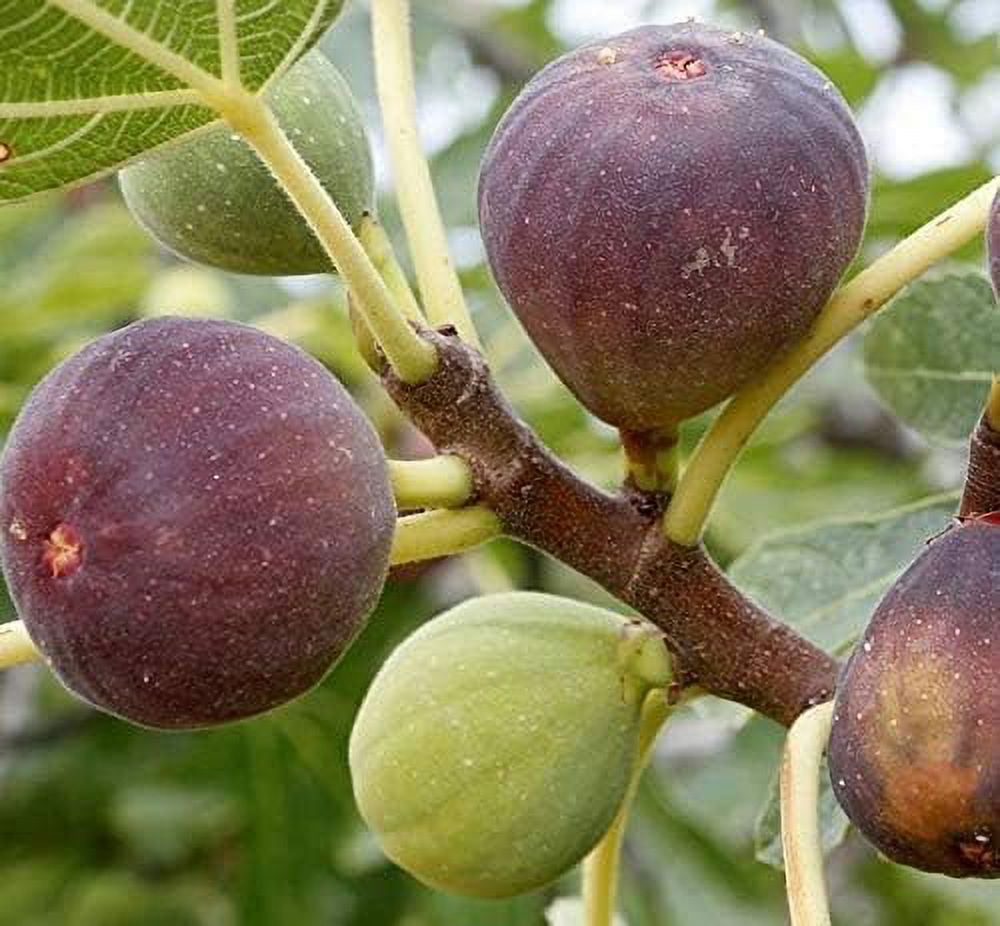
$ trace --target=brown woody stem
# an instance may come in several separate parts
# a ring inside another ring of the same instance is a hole
[[[987,412],[981,420],[971,439],[968,472],[960,512],[961,516],[971,516],[1000,510],[1000,430],[995,429]]]
[[[626,465],[627,484],[639,492],[672,494],[677,484],[679,457],[678,437],[676,429],[641,431],[632,431],[621,429],[620,434]]]
[[[421,332],[438,349],[439,365],[434,375],[422,384],[408,385],[388,370],[383,377],[388,392],[442,453],[453,453],[465,459],[473,470],[477,501],[495,511],[505,533],[553,556],[591,578],[661,627],[677,659],[681,682],[739,702],[788,726],[805,709],[831,697],[838,669],[836,661],[756,606],[728,581],[701,547],[685,548],[665,539],[656,514],[622,496],[610,496],[581,480],[551,454],[515,413],[494,385],[482,356],[455,338],[435,332]]]

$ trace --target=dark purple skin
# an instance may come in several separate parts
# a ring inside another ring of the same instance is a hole
[[[1000,301],[1000,191],[998,191],[993,201],[987,227],[986,235],[988,259],[988,266],[995,295]]]
[[[757,375],[775,357],[804,335],[858,249],[866,217],[869,170],[864,146],[845,101],[824,75],[790,50],[761,36],[727,32],[697,23],[644,27],[581,48],[551,63],[528,84],[502,120],[484,158],[479,185],[480,222],[489,260],[500,288],[543,355],[582,403],[604,420],[626,430],[667,429],[721,401]]]
[[[386,574],[395,514],[385,461],[377,436],[345,390],[318,362],[293,346],[246,326],[226,322],[167,318],[142,322],[100,338],[54,369],[32,393],[11,432],[0,466],[0,550],[11,595],[30,635],[62,683],[92,705],[140,725],[166,729],[203,728],[264,712],[314,687],[355,637],[376,602]]]
[[[957,877],[1000,878],[1000,512],[966,521],[932,542],[885,597],[845,669],[838,690],[829,749],[830,773],[835,795],[851,820],[886,857],[912,867]]]

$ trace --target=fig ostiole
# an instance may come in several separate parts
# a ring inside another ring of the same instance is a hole
[[[835,796],[855,825],[888,858],[916,868],[957,877],[1000,878],[1000,513],[966,520],[932,542],[883,599],[843,673],[836,698],[829,752],[829,766]]]
[[[327,370],[298,348],[242,324],[160,317],[102,336],[57,367],[34,389],[10,433],[0,464],[0,552],[12,600],[33,641],[62,683],[94,706],[141,725],[171,730],[204,727],[249,717],[280,705],[317,684],[361,629],[379,595],[387,572],[395,512],[382,446],[363,413]]]
[[[806,333],[859,247],[867,213],[869,170],[865,149],[848,105],[828,79],[796,53],[766,38],[691,22],[666,26],[647,26],[577,49],[547,66],[529,82],[499,124],[483,161],[479,186],[480,221],[489,262],[500,289],[542,354],[579,400],[604,421],[631,432],[670,428],[719,402],[747,383]]]
[[[420,880],[448,892],[483,897],[509,897],[544,885],[572,867],[595,845],[613,820],[628,786],[636,755],[641,706],[648,692],[671,682],[671,664],[663,638],[654,626],[574,601],[543,594],[520,592],[471,599],[420,628],[391,655],[376,677],[360,709],[350,741],[350,764],[358,807],[389,857]]]
[[[158,150],[120,172],[119,179],[124,198],[135,217],[165,247],[189,260],[237,273],[281,276],[333,271],[329,257],[302,216],[255,153],[227,126],[217,125]],[[314,49],[277,80],[266,96],[280,125],[349,223],[356,228],[365,214],[374,208],[373,169],[365,126],[358,107],[345,80],[322,53]]]

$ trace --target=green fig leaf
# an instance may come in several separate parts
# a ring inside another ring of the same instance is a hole
[[[784,868],[783,853],[781,841],[781,821],[779,779],[777,772],[773,779],[766,802],[758,818],[755,831],[755,855],[758,861],[780,870]],[[820,779],[819,815],[821,842],[825,854],[831,851],[842,843],[850,830],[850,822],[835,798],[824,759],[821,768]]]
[[[241,92],[260,93],[318,40],[342,9],[343,0],[284,0],[280,3],[264,3],[259,0],[129,0],[5,0],[0,7],[0,200],[19,200],[47,190],[89,181],[148,151],[217,121],[217,107]]]
[[[751,547],[733,563],[729,574],[741,589],[819,646],[832,653],[843,651],[856,640],[883,594],[916,556],[926,541],[943,530],[956,510],[957,494],[948,493],[875,516],[824,522],[768,536]]]
[[[864,342],[864,360],[867,378],[886,405],[906,423],[932,441],[945,444],[964,444],[981,416],[1000,355],[1000,313],[989,283],[980,272],[969,272],[920,281],[907,288],[871,326]]]

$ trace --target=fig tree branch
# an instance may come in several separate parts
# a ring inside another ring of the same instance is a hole
[[[668,537],[687,547],[698,542],[724,480],[748,440],[776,402],[833,346],[937,261],[944,258],[982,232],[1000,179],[993,179],[925,225],[843,286],[832,298],[804,340],[773,363],[766,373],[731,400],[697,447],[679,483],[663,524]]]
[[[658,625],[679,661],[679,681],[744,704],[787,725],[806,708],[831,696],[838,668],[836,661],[746,599],[719,571],[702,548],[687,548],[666,539],[655,511],[622,495],[605,494],[577,477],[555,458],[516,416],[491,379],[482,356],[455,338],[427,330],[421,334],[437,347],[440,367],[429,381],[411,387],[388,370],[382,380],[395,401],[441,451],[462,456],[474,472],[477,499],[495,514],[495,529],[551,555],[593,579]],[[464,510],[432,514],[459,516]]]
[[[439,508],[457,508],[467,503],[472,495],[473,483],[471,470],[463,460],[454,456],[440,456],[429,459],[413,461],[389,461],[390,478],[398,509]]]
[[[478,338],[466,305],[464,294],[450,256],[447,239],[426,157],[421,146],[417,122],[410,26],[410,0],[375,0],[372,4],[372,26],[378,95],[385,125],[385,134],[396,185],[396,195],[418,279],[426,314],[433,325],[453,324],[465,341],[478,346]]]
[[[14,621],[0,625],[0,670],[10,668],[24,663],[40,661],[41,657],[29,637],[22,621]]]
[[[499,536],[501,532],[501,525],[495,514],[485,507],[475,506],[454,510],[442,509],[403,517],[397,520],[390,559],[391,565],[397,565],[437,558],[467,551]]]
[[[389,290],[341,213],[308,166],[292,145],[269,109],[258,98],[248,97],[239,109],[226,114],[227,120],[254,149],[274,175],[315,233],[354,296],[356,305],[389,362],[406,382],[419,382],[431,375],[437,365],[433,348],[419,338],[404,314],[396,305]]]
[[[785,866],[786,886],[792,926],[831,926],[823,869],[823,857],[818,815],[820,764],[829,737],[833,712],[832,701],[805,712],[793,725],[787,737],[780,777],[781,801],[781,832]]]

